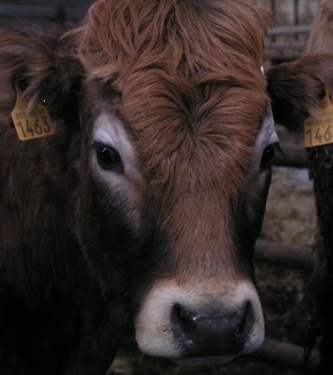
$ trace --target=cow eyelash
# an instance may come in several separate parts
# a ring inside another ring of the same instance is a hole
[[[263,169],[268,168],[271,164],[271,163],[274,158],[276,149],[277,150],[282,151],[278,142],[270,144],[264,149],[262,156],[261,161],[261,169]]]
[[[117,170],[119,171],[123,169],[123,166],[122,161],[120,155],[117,150],[110,146],[106,145],[102,143],[95,143],[93,147],[94,150],[96,155],[97,161],[99,165],[102,169],[111,171],[112,170]]]

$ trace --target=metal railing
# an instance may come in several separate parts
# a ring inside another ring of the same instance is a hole
[[[25,18],[40,19],[47,21],[56,21],[64,18],[73,21],[78,21],[84,18],[85,14],[85,10],[78,8],[68,8],[64,6],[59,5],[55,6],[45,6],[23,5],[18,5],[0,4],[0,19],[6,19],[10,18],[15,19],[21,19]]]

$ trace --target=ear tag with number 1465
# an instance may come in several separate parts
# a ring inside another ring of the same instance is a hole
[[[23,141],[47,136],[52,135],[54,131],[49,113],[46,107],[39,103],[34,104],[30,109],[29,107],[29,103],[22,98],[22,93],[17,84],[16,86],[16,91],[17,95],[15,107],[11,113],[12,119],[16,129],[19,139]]]

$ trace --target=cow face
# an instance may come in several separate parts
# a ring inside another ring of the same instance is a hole
[[[264,76],[260,70],[265,15],[247,3],[238,6],[229,0],[223,5],[214,1],[204,6],[201,2],[134,2],[124,1],[117,3],[101,1],[93,6],[88,24],[74,33],[78,45],[78,55],[87,72],[85,92],[81,115],[83,143],[80,167],[81,189],[77,203],[76,233],[106,296],[112,295],[112,290],[117,283],[118,298],[125,303],[133,316],[137,343],[144,353],[174,359],[188,364],[222,363],[241,353],[249,353],[261,345],[264,335],[263,317],[253,278],[252,259],[254,243],[261,227],[269,181],[269,162],[276,139]],[[241,17],[248,31],[249,39],[229,22],[236,14]],[[111,18],[115,33],[109,31]]]
[[[15,103],[15,84],[19,86],[32,107],[35,101],[46,103],[55,125],[55,135],[27,145],[39,164],[44,162],[45,193],[51,185],[64,204],[57,214],[64,217],[63,229],[69,241],[53,259],[66,266],[73,254],[78,255],[68,272],[70,283],[79,280],[74,291],[85,323],[83,331],[88,335],[80,356],[96,369],[91,353],[101,354],[106,368],[129,321],[133,323],[137,342],[143,353],[169,358],[184,364],[224,363],[239,354],[251,352],[260,346],[264,335],[264,324],[259,300],[255,287],[252,263],[254,243],[260,231],[270,177],[269,163],[273,155],[273,145],[277,141],[264,77],[260,70],[263,52],[263,36],[267,19],[266,14],[244,1],[193,0],[161,1],[100,0],[95,2],[85,25],[55,41],[43,41],[22,33],[1,37],[0,79],[2,83],[0,121],[5,134],[13,141],[13,129],[8,128],[9,114]],[[319,111],[324,90],[331,87],[332,56],[316,55],[271,69],[268,75],[268,90],[273,101],[276,118],[285,125],[301,124],[304,118]],[[48,239],[51,251],[57,250],[58,226],[52,225],[57,235]],[[65,281],[51,278],[52,284],[67,286]],[[293,117],[282,116],[288,103]],[[27,267],[25,280],[30,280],[31,267]],[[43,236],[41,232],[40,244],[45,257]],[[42,257],[40,261],[43,266],[47,261]]]
[[[276,139],[265,80],[260,68],[263,55],[263,38],[267,20],[267,14],[245,1],[153,1],[95,1],[85,25],[64,36],[54,67],[49,48],[31,69],[24,69],[27,96],[46,98],[55,116],[66,118],[63,127],[74,124],[70,132],[71,148],[76,149],[79,137],[81,142],[74,168],[73,220],[73,231],[92,275],[98,282],[109,317],[120,334],[124,317],[114,313],[121,310],[133,322],[137,342],[143,353],[173,359],[185,364],[223,363],[238,355],[256,350],[263,341],[264,325],[260,304],[254,284],[252,261],[254,242],[260,230],[270,177],[269,162]],[[54,72],[52,87],[58,87],[57,96],[40,78],[40,72],[47,76]],[[70,88],[65,73],[74,80]],[[235,18],[244,27],[240,34]],[[74,101],[67,101],[69,90]],[[80,137],[74,135],[79,127]],[[63,81],[56,80],[59,73]]]
[[[151,139],[148,153],[144,148],[147,134],[140,134],[133,120],[123,117],[121,100],[105,96],[97,82],[93,94],[99,100],[84,105],[83,128],[89,129],[83,149],[89,151],[81,169],[84,189],[78,204],[78,235],[106,295],[111,293],[117,279],[129,309],[134,315],[136,338],[140,349],[147,354],[175,359],[192,364],[225,362],[238,354],[251,352],[262,344],[264,333],[264,324],[259,299],[253,283],[252,260],[254,242],[260,230],[270,178],[269,164],[273,145],[277,140],[270,107],[263,107],[262,119],[248,119],[255,125],[247,131],[248,123],[236,113],[243,123],[226,129],[222,114],[214,106],[210,110],[214,121],[206,118],[192,129],[182,122],[155,121],[154,125],[162,135]],[[163,134],[164,126],[174,126],[175,138]],[[165,153],[156,165],[151,165],[156,152]],[[151,116],[148,111],[141,116]]]

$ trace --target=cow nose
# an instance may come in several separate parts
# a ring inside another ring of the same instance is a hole
[[[250,302],[248,300],[242,307],[235,311],[220,315],[211,314],[206,312],[203,313],[191,311],[185,307],[178,304],[174,305],[172,313],[173,330],[178,342],[182,342],[183,353],[184,357],[206,357],[230,355],[236,355],[241,352],[250,334],[254,324],[254,313]]]

